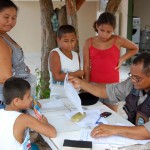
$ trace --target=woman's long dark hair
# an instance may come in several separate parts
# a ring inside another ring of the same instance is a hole
[[[108,24],[112,26],[114,30],[116,26],[116,19],[114,15],[115,14],[113,14],[109,12],[105,12],[101,14],[98,19],[94,22],[93,27],[96,32],[98,32],[96,26],[96,25],[99,26],[102,24]]]

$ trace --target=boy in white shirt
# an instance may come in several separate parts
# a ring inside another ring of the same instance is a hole
[[[29,128],[44,135],[48,137],[56,137],[56,130],[53,126],[49,124],[46,118],[47,117],[42,116],[41,120],[37,120],[37,119],[27,114],[24,114],[19,111],[24,110],[25,110],[31,107],[32,101],[33,99],[30,94],[30,84],[26,81],[20,78],[11,77],[4,83],[3,90],[4,99],[5,99],[6,108],[0,110],[0,118],[1,122],[0,133],[0,149],[11,150],[27,150],[32,149],[30,143]]]

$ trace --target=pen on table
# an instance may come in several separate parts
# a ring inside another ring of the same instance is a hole
[[[95,124],[99,124],[99,120],[101,119],[101,115],[100,115],[96,122],[95,123]]]
[[[104,124],[101,122],[98,121],[102,118],[100,117],[102,117],[100,113],[99,117],[95,123],[96,124]]]

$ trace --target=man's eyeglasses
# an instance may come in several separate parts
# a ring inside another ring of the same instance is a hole
[[[142,81],[145,77],[137,77],[133,75],[130,73],[128,73],[129,77],[130,78],[136,81],[137,83]]]

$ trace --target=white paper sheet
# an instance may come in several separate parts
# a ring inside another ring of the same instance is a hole
[[[121,147],[126,146],[138,144],[147,144],[145,143],[150,142],[150,140],[136,140],[132,139],[119,136],[118,136],[102,137],[97,139],[93,138],[90,136],[91,132],[90,128],[89,130],[82,130],[80,135],[80,139],[84,141],[91,141],[96,144],[108,144],[113,145],[117,147]]]
[[[47,103],[42,104],[41,111],[47,111],[45,110],[55,111],[59,110],[66,109],[62,101],[60,100],[55,100],[51,101]]]
[[[68,82],[68,75],[67,73],[64,81],[64,88],[67,96],[70,101],[71,99],[71,101],[78,111],[83,114],[83,110],[81,104],[81,100],[79,96],[78,95],[77,91],[76,90],[70,82]]]
[[[78,126],[85,127],[93,126],[97,126],[99,124],[95,124],[98,118],[99,118],[100,113],[101,112],[97,109],[93,110],[87,110],[83,111],[86,112],[86,117],[84,118],[80,122],[76,123]],[[75,113],[76,115],[77,111],[73,111],[69,113],[67,113],[65,114],[67,118],[71,120],[71,118]],[[107,120],[106,119],[102,117],[100,120],[100,122],[102,122],[104,124],[108,124]]]

